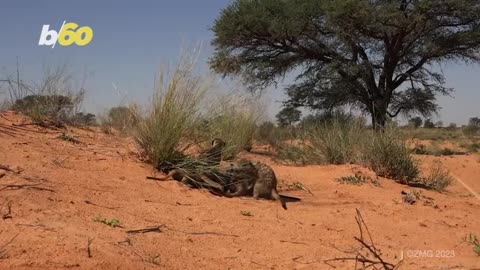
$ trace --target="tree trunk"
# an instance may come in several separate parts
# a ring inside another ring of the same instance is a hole
[[[386,124],[387,114],[387,108],[386,103],[384,100],[378,99],[376,101],[372,101],[373,106],[371,106],[370,112],[372,119],[372,125],[374,130],[380,131],[384,129]]]

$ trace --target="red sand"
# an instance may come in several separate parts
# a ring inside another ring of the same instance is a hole
[[[55,138],[65,130],[43,129],[32,125],[14,126],[26,122],[23,117],[7,112],[0,116],[0,164],[22,172],[17,174],[0,169],[0,215],[7,218],[0,220],[0,256],[4,250],[7,258],[0,259],[0,269],[194,269],[353,269],[353,262],[331,262],[336,268],[326,265],[323,260],[347,256],[342,251],[358,246],[353,237],[359,235],[355,219],[355,208],[360,210],[371,232],[376,245],[382,250],[384,259],[390,262],[398,262],[403,251],[404,261],[401,269],[480,269],[480,259],[461,238],[470,233],[480,234],[480,201],[456,181],[445,193],[422,190],[423,195],[433,198],[434,205],[423,205],[422,200],[414,205],[402,204],[401,191],[415,189],[397,184],[387,179],[380,179],[381,187],[370,185],[354,186],[337,183],[334,178],[351,175],[355,165],[298,167],[286,166],[272,162],[268,156],[256,154],[246,155],[270,163],[282,183],[281,193],[302,198],[301,202],[288,204],[288,210],[283,210],[278,202],[243,198],[220,198],[199,190],[191,190],[174,181],[161,182],[145,180],[145,176],[153,174],[152,168],[136,159],[136,150],[131,140],[103,134],[97,131],[70,128],[67,132],[83,143],[75,144]],[[480,157],[476,155],[441,157],[420,157],[426,170],[435,158],[441,162],[476,192],[480,194]],[[114,228],[91,220],[97,216],[120,219],[122,228]],[[143,228],[163,224],[161,233],[127,234],[127,230]],[[285,186],[296,181],[303,183],[313,194],[300,190],[286,190]],[[243,216],[242,211],[249,211],[254,216]],[[9,201],[11,205],[11,214],[7,215]],[[89,258],[87,246],[91,240]],[[31,185],[17,189],[19,185]]]

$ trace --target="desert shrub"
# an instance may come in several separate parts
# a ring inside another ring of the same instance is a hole
[[[418,128],[422,126],[423,121],[420,117],[416,116],[418,117],[414,117],[410,119],[409,118],[408,125],[414,128]]]
[[[365,126],[363,121],[359,121],[355,118],[345,118],[317,121],[311,121],[302,124],[303,135],[297,131],[297,136],[291,139],[297,143],[281,143],[277,149],[277,158],[281,160],[287,161],[299,164],[319,164],[324,163],[331,164],[362,163],[370,168],[380,176],[386,177],[397,180],[402,183],[406,184],[419,178],[419,169],[417,163],[412,157],[405,140],[397,128],[387,127],[383,132],[368,130]]]
[[[183,157],[182,140],[189,131],[193,130],[198,120],[199,112],[199,106],[206,92],[211,87],[212,80],[207,77],[195,74],[195,56],[184,54],[177,65],[173,70],[161,69],[158,79],[155,85],[151,106],[147,111],[145,116],[138,124],[136,130],[135,139],[138,144],[141,151],[147,160],[152,163],[160,170],[164,164],[172,163]]]
[[[480,143],[472,143],[468,145],[467,149],[470,153],[474,153],[479,151],[480,149]]]
[[[289,140],[279,143],[276,147],[278,159],[299,164],[337,164],[354,163],[359,158],[359,146],[363,137],[365,130],[362,123],[353,118],[329,118],[315,121],[303,122],[299,128],[295,130],[295,134],[292,134]]]
[[[257,142],[264,143],[268,144],[274,148],[277,148],[281,144],[282,144],[286,141],[290,140],[294,140],[297,136],[296,134],[303,131],[296,127],[291,126],[285,127],[276,127],[272,122],[266,121],[268,122],[264,122],[257,127],[254,137]]]
[[[438,191],[442,191],[451,184],[454,180],[449,171],[443,168],[440,162],[435,162],[435,163],[431,168],[429,174],[424,178],[422,180],[423,183],[426,188],[431,189]]]
[[[312,150],[311,146],[302,143],[298,144],[294,144],[284,142],[278,143],[275,148],[276,152],[276,158],[280,161],[296,165],[309,165],[320,164],[324,163],[324,158],[317,152]]]
[[[110,133],[113,129],[118,131],[122,134],[128,134],[135,130],[140,120],[139,112],[137,107],[132,105],[133,106],[122,106],[112,107],[105,116],[100,117],[100,124],[101,130],[106,133]]]
[[[453,140],[457,139],[461,136],[461,132],[447,128],[434,128],[430,129],[422,128],[416,129],[401,129],[400,131],[408,138],[424,140],[440,141],[447,140]]]
[[[33,86],[27,86],[23,85],[23,88],[28,88],[28,93],[25,91],[18,91],[14,93],[15,100],[12,100],[12,109],[21,112],[30,117],[35,124],[52,124],[56,126],[62,126],[66,124],[75,124],[76,117],[84,98],[85,90],[81,86],[76,90],[73,89],[73,78],[64,65],[55,69],[47,69],[42,80]]]
[[[313,115],[308,115],[303,118],[299,124],[299,128],[307,129],[313,127],[317,127],[320,125],[326,125],[336,123],[347,124],[355,122],[357,124],[361,126],[365,126],[366,121],[363,117],[359,117],[355,116],[350,113],[345,112],[341,110],[334,110],[332,111],[327,111]]]
[[[470,137],[476,136],[476,135],[480,134],[480,127],[473,125],[467,125],[467,126],[463,128],[462,132],[463,132],[465,136]]]
[[[446,128],[446,130],[451,131],[455,131],[457,128],[457,124],[455,123],[450,123]]]
[[[212,103],[205,115],[204,134],[209,139],[217,137],[225,141],[226,147],[223,153],[224,159],[232,159],[240,152],[244,150],[250,150],[252,146],[252,141],[257,127],[257,123],[261,115],[261,112],[255,101],[248,97],[240,96],[227,95],[225,96],[218,96],[216,100]]]
[[[11,107],[8,101],[6,100],[0,100],[0,111],[8,110]]]
[[[265,121],[258,126],[255,133],[255,139],[260,142],[263,143],[269,143],[269,145],[272,141],[276,141],[276,128],[275,124],[269,121]]]
[[[97,125],[96,115],[95,117],[95,115],[91,113],[87,113],[79,112],[80,113],[76,113],[72,120],[72,121],[75,125],[82,126],[93,126]]]
[[[407,146],[405,139],[401,137],[397,129],[387,128],[382,132],[377,132],[371,131],[370,138],[363,146],[362,153],[362,157],[363,163],[369,167],[379,175],[379,176],[386,177],[400,181],[402,183],[406,184],[418,178],[419,170],[416,160],[413,159]]]
[[[429,129],[434,128],[436,127],[432,120],[430,119],[426,119],[423,124],[423,127]]]
[[[357,160],[358,152],[357,146],[359,145],[361,139],[363,139],[364,130],[354,121],[348,121],[334,120],[329,123],[327,122],[312,127],[308,133],[308,141],[311,145],[314,152],[318,152],[317,156],[323,156],[324,162],[331,164],[340,164],[353,163]]]

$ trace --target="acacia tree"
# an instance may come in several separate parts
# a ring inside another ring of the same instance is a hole
[[[216,50],[210,61],[211,68],[222,75],[241,76],[253,92],[277,83],[288,74],[296,74],[294,82],[286,88],[288,99],[284,106],[305,107],[316,110],[328,110],[344,106],[353,106],[370,114],[374,128],[384,127],[387,117],[416,114],[427,117],[439,110],[435,100],[438,94],[448,94],[452,89],[445,87],[443,74],[434,65],[450,61],[480,61],[480,0],[236,0],[221,12],[212,29],[215,35],[212,44]]]
[[[295,108],[291,107],[284,107],[276,116],[277,122],[280,127],[284,127],[289,126],[301,120],[301,111]]]

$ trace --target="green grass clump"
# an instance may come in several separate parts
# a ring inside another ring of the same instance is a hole
[[[318,151],[321,156],[323,156],[324,162],[331,164],[341,164],[354,163],[358,157],[358,150],[357,146],[365,133],[363,129],[353,121],[347,122],[333,121],[314,126],[308,134],[308,140],[311,144],[314,151]]]
[[[226,147],[223,153],[223,157],[227,160],[232,159],[240,152],[245,150],[250,151],[253,145],[252,141],[257,127],[257,123],[261,114],[260,106],[256,101],[244,96],[234,95],[223,95],[214,99],[204,118],[205,123],[203,136],[207,139],[220,138],[226,142]]]
[[[364,140],[365,130],[354,119],[349,122],[332,119],[333,120],[317,123],[311,123],[302,126],[293,132],[290,141],[295,141],[295,143],[286,142],[278,143],[276,148],[279,160],[289,161],[298,164],[342,164],[355,163],[359,158],[361,142]]]
[[[363,163],[376,172],[377,175],[393,179],[405,184],[418,179],[419,174],[419,170],[417,162],[411,155],[404,138],[400,136],[396,129],[392,128],[387,128],[382,132],[376,132],[372,131],[369,141],[366,142],[362,151],[362,157]]]
[[[61,135],[57,136],[57,138],[62,140],[76,144],[82,143],[80,141],[76,139],[73,136],[63,133]]]
[[[446,189],[454,180],[455,179],[451,176],[449,171],[443,168],[440,162],[435,162],[435,163],[431,168],[429,174],[424,178],[422,180],[423,183],[426,188],[431,189],[437,191],[442,191]]]
[[[350,176],[346,176],[334,179],[336,181],[343,184],[361,185],[367,182],[365,178],[359,177],[356,175],[352,175]]]
[[[170,72],[165,69],[160,71],[158,80],[155,87],[152,104],[146,115],[138,124],[136,131],[135,139],[146,160],[158,167],[164,164],[170,163],[183,158],[182,139],[186,137],[189,132],[192,132],[199,118],[199,106],[207,91],[210,87],[213,81],[203,76],[199,76],[194,73],[195,61],[195,57],[184,55],[177,66]]]
[[[111,227],[115,228],[120,226],[120,220],[116,219],[108,219],[104,217],[98,216],[94,218],[93,217],[92,221],[102,223]]]

